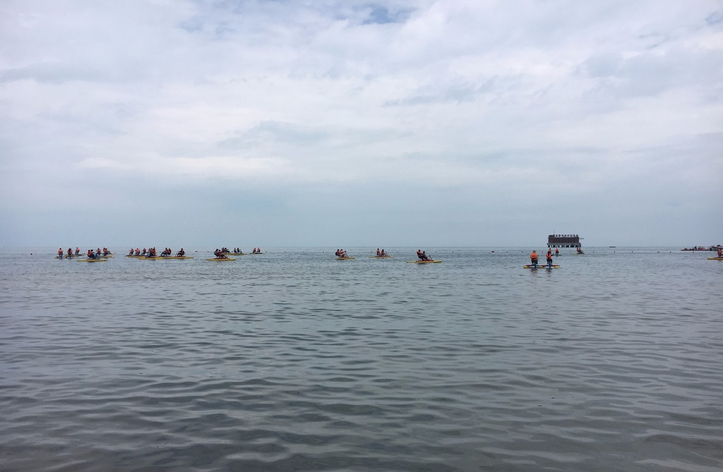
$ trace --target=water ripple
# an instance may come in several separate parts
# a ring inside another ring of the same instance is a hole
[[[253,470],[426,471],[573,471],[644,470],[713,472],[723,465],[722,378],[721,295],[709,288],[719,283],[723,264],[707,265],[704,257],[678,253],[590,251],[585,257],[562,257],[562,270],[536,273],[522,270],[525,252],[443,249],[434,252],[445,263],[421,268],[404,262],[404,257],[383,261],[358,257],[353,264],[340,264],[316,249],[270,253],[221,267],[199,258],[181,263],[147,264],[119,257],[100,267],[0,253],[0,468],[4,471],[177,471]],[[667,268],[677,266],[674,280]],[[28,293],[27,287],[46,287]]]

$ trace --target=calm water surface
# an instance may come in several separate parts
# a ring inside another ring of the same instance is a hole
[[[354,261],[335,261],[332,248],[276,249],[228,263],[207,262],[208,250],[188,251],[196,258],[186,261],[144,261],[116,256],[107,262],[93,264],[53,259],[53,249],[0,249],[0,471],[576,471],[718,471],[723,470],[723,262],[705,260],[713,253],[684,253],[672,248],[589,248],[583,257],[564,249],[559,271],[524,271],[529,249],[438,248],[428,251],[444,262],[431,265],[406,264],[416,248],[386,248],[396,258],[376,261],[368,248],[347,248]]]

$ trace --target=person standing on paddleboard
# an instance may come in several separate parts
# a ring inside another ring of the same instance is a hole
[[[538,256],[535,250],[534,249],[530,255],[531,264],[534,268],[535,267],[538,265]]]
[[[551,268],[553,264],[552,252],[551,249],[548,249],[546,256],[546,258],[547,266]]]

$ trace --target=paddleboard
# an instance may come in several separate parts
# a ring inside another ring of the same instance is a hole
[[[710,260],[714,260],[723,261],[723,257],[709,257],[706,259]]]
[[[79,259],[78,262],[107,262],[107,259]]]
[[[393,256],[370,256],[370,258],[380,259],[393,258]]]
[[[160,259],[171,260],[180,260],[193,259],[193,256],[165,256],[167,257],[163,257]]]
[[[561,265],[552,265],[552,267],[549,266],[545,264],[538,264],[537,266],[527,265],[526,265],[522,268],[527,269],[559,269]]]
[[[421,264],[436,263],[440,263],[443,261],[439,260],[419,260],[415,261],[407,261],[407,263]]]
[[[207,258],[206,261],[236,261],[236,259],[235,258],[231,258],[227,257],[225,258]]]
[[[354,257],[337,257],[336,260],[353,260],[356,258]]]

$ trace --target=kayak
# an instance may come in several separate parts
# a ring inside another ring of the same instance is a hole
[[[353,260],[356,258],[354,257],[337,257],[336,260]]]
[[[710,260],[714,260],[723,261],[723,257],[709,257],[706,259]]]
[[[561,265],[552,265],[551,267],[546,264],[538,264],[537,266],[527,265],[526,265],[522,268],[529,269],[559,269]]]
[[[421,264],[436,263],[440,263],[443,261],[439,260],[419,260],[415,261],[407,261],[407,263]]]
[[[207,258],[206,261],[236,261],[236,259],[234,258],[224,257],[226,258]]]

